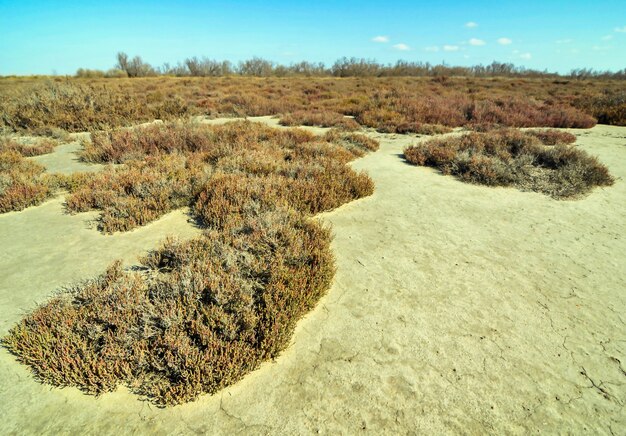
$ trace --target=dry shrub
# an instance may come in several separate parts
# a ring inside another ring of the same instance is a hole
[[[626,91],[622,88],[618,91],[607,89],[601,94],[590,98],[589,97],[579,98],[574,102],[575,105],[589,112],[598,119],[598,123],[611,125],[626,126]]]
[[[540,130],[527,130],[526,133],[536,137],[545,145],[569,144],[573,144],[576,140],[576,136],[568,132],[561,131],[552,129],[544,129]]]
[[[11,211],[18,211],[30,206],[39,204],[51,195],[52,192],[47,183],[44,175],[45,167],[24,158],[21,154],[14,150],[0,151],[0,213],[5,213]]]
[[[69,212],[81,212],[93,209],[100,210],[99,229],[105,232],[126,231],[154,220],[174,209],[196,203],[195,210],[206,210],[196,204],[197,195],[203,200],[207,190],[203,187],[214,171],[257,176],[256,184],[266,183],[258,177],[273,176],[274,191],[279,192],[288,204],[297,209],[312,214],[335,208],[346,202],[371,194],[374,185],[366,175],[356,173],[343,164],[378,148],[378,142],[364,135],[331,130],[321,138],[301,129],[280,130],[256,123],[239,121],[220,125],[189,123],[160,124],[121,130],[92,133],[90,142],[85,145],[83,158],[92,162],[127,163],[90,176],[77,186],[67,188],[72,192],[65,201]],[[218,179],[209,182],[208,192]],[[229,188],[236,192],[236,185]]]
[[[557,84],[544,79],[496,80],[481,78],[450,78],[443,84],[425,78],[382,77],[378,78],[308,78],[296,77],[274,78],[237,77],[193,78],[154,77],[129,80],[91,79],[70,79],[54,82],[31,79],[0,79],[0,128],[42,132],[60,128],[72,131],[84,131],[125,126],[156,119],[170,120],[196,114],[248,116],[286,114],[283,122],[358,127],[344,115],[354,116],[358,124],[387,132],[434,134],[443,131],[443,127],[457,127],[484,124],[518,127],[553,127],[586,128],[595,125],[594,115],[607,123],[620,123],[623,118],[623,85],[619,82],[590,82],[582,89],[579,83]]]
[[[81,156],[84,161],[96,163],[122,163],[133,160],[142,159],[147,155],[154,155],[166,153],[206,153],[212,161],[230,155],[238,149],[256,147],[270,142],[277,145],[310,141],[314,135],[301,129],[278,130],[261,124],[244,121],[238,121],[215,126],[191,122],[155,124],[127,129],[119,129],[111,131],[92,132],[91,141],[86,143]]]
[[[98,221],[98,229],[104,232],[126,231],[148,223],[175,209],[187,206],[210,176],[210,168],[205,167],[197,157],[192,154],[188,157],[177,154],[159,156],[148,156],[145,161],[132,161],[123,167],[109,167],[98,173],[87,176],[72,188],[72,192],[66,199],[66,210],[75,213],[96,209],[102,211]]]
[[[36,310],[10,331],[3,343],[23,362],[31,366],[41,380],[59,386],[76,386],[89,393],[98,394],[114,390],[120,383],[160,405],[171,405],[193,400],[203,393],[213,393],[238,380],[265,360],[273,358],[287,346],[297,320],[313,307],[330,285],[334,273],[329,231],[293,211],[277,209],[259,215],[228,232],[209,232],[203,237],[184,242],[170,240],[143,260],[143,273],[123,272],[118,261],[101,276],[79,285]]]
[[[409,91],[398,89],[376,94],[369,105],[356,115],[356,120],[362,125],[375,128],[380,132],[393,133],[409,133],[436,134],[450,132],[446,127],[477,126],[546,127],[573,128],[587,128],[595,126],[595,119],[579,110],[564,104],[558,105],[519,96],[492,97],[476,100],[463,93],[452,91],[447,96],[425,95],[417,98]]]
[[[127,125],[140,121],[148,121],[158,118],[170,119],[184,116],[192,113],[186,102],[179,98],[166,99],[158,103],[150,104],[106,86],[97,86],[69,80],[61,83],[53,82],[39,83],[29,88],[18,88],[7,99],[0,99],[0,114],[3,125],[15,131],[23,129],[33,131],[49,130],[55,128],[73,132]]]
[[[342,146],[344,148],[349,151],[357,157],[360,157],[364,155],[368,152],[377,151],[379,147],[379,143],[377,140],[373,139],[366,135],[358,133],[344,133],[337,129],[331,129],[324,134],[323,139],[331,143]]]
[[[521,189],[539,192],[558,198],[570,198],[589,192],[594,186],[609,186],[614,182],[606,167],[595,158],[572,146],[560,144],[555,147],[548,147],[561,139],[565,142],[572,142],[569,136],[543,132],[524,132],[514,129],[502,129],[484,133],[471,133],[456,137],[426,141],[406,148],[404,152],[405,160],[416,165],[437,167],[445,174],[452,174],[467,182],[496,186],[516,186]]]
[[[331,111],[312,111],[300,110],[282,116],[280,120],[280,125],[291,126],[295,126],[302,125],[309,126],[336,127],[345,130],[356,130],[360,128],[360,126],[354,119],[344,116],[343,114]]]
[[[110,133],[94,142],[90,155],[102,159],[118,159],[126,163],[94,175],[74,175],[60,182],[73,192],[68,198],[68,208],[78,211],[94,208],[102,210],[101,228],[106,231],[123,230],[141,225],[170,209],[189,204],[206,230],[203,236],[186,242],[170,240],[144,258],[138,272],[125,272],[117,261],[102,276],[76,286],[34,311],[11,330],[2,342],[43,381],[59,386],[75,386],[94,395],[111,391],[121,384],[163,406],[190,401],[205,393],[212,393],[240,379],[263,361],[274,357],[288,344],[297,320],[312,308],[331,284],[334,272],[329,230],[307,216],[373,193],[373,182],[364,174],[355,173],[345,163],[378,145],[362,136],[333,131],[327,139],[298,130],[279,130],[252,123],[235,123],[225,126],[192,126],[176,124]]]
[[[402,134],[413,133],[425,135],[435,135],[444,134],[452,132],[452,128],[438,124],[407,123],[398,125],[395,129],[396,133]]]
[[[8,151],[14,151],[25,157],[32,157],[47,154],[53,152],[58,143],[56,140],[48,138],[38,138],[28,143],[20,142],[14,139],[8,138],[0,138],[0,153]]]

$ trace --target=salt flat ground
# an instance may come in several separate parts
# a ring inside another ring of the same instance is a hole
[[[160,410],[122,389],[95,399],[72,388],[59,389],[40,384],[5,349],[0,350],[0,434],[169,434],[192,433],[227,434],[351,434],[464,433],[561,433],[626,434],[626,128],[599,126],[587,131],[577,131],[579,146],[600,157],[617,179],[615,186],[596,190],[579,201],[556,201],[540,194],[465,184],[430,169],[406,165],[399,156],[404,146],[418,139],[402,136],[372,134],[381,140],[381,150],[355,162],[353,167],[367,171],[376,183],[376,194],[319,217],[333,226],[337,272],[333,287],[312,312],[299,322],[291,346],[274,362],[269,362],[234,386],[190,404]],[[143,228],[112,236],[101,235],[88,224],[94,214],[63,215],[61,198],[24,211],[0,216],[0,336],[57,287],[100,273],[113,259],[122,258],[128,265],[170,233],[188,238],[198,233],[181,210]],[[66,147],[45,160],[60,170],[73,151]],[[72,159],[70,171],[81,167]]]

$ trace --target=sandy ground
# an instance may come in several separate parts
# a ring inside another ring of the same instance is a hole
[[[95,399],[74,389],[58,389],[40,384],[5,349],[0,350],[0,434],[172,434],[199,433],[222,434],[352,434],[526,433],[626,434],[626,201],[626,128],[600,126],[580,133],[579,146],[599,156],[618,179],[614,187],[598,190],[580,201],[556,201],[540,194],[468,185],[429,169],[406,165],[399,156],[404,146],[416,139],[381,135],[382,149],[354,163],[354,168],[366,170],[376,182],[376,194],[323,215],[322,219],[333,224],[338,271],[328,295],[298,325],[292,344],[275,362],[269,362],[237,384],[213,396],[170,409],[157,409],[122,389]],[[64,216],[59,199],[42,206],[0,216],[0,336],[56,287],[100,272],[113,259],[122,258],[128,263],[168,234],[192,235],[197,232],[178,211],[150,225],[126,234],[102,236],[85,224],[90,215]]]
[[[47,171],[53,173],[60,173],[67,174],[79,171],[98,171],[103,168],[103,165],[97,164],[88,164],[82,163],[76,153],[82,147],[78,141],[73,141],[71,142],[62,144],[56,147],[54,153],[33,157],[32,160],[46,167]]]

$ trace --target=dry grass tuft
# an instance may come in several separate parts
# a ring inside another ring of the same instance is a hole
[[[377,143],[361,135],[333,131],[320,138],[301,130],[280,130],[242,121],[222,126],[172,124],[94,134],[91,148],[85,154],[90,160],[125,163],[94,175],[77,175],[61,181],[72,193],[67,200],[70,211],[101,209],[101,229],[105,231],[126,230],[145,223],[174,208],[189,204],[206,230],[204,236],[185,242],[170,240],[144,258],[139,272],[125,272],[117,261],[102,276],[76,286],[34,311],[8,333],[2,342],[43,381],[59,386],[75,386],[94,395],[111,391],[121,384],[163,406],[190,401],[205,393],[212,393],[240,379],[263,361],[275,357],[288,343],[297,320],[312,308],[331,284],[334,272],[329,230],[307,217],[373,193],[373,184],[367,175],[354,172],[345,163],[377,147]]]
[[[524,190],[540,192],[555,198],[572,198],[589,192],[593,187],[610,185],[614,182],[606,167],[595,158],[583,151],[564,144],[548,147],[561,139],[565,142],[573,142],[568,133],[564,135],[544,131],[524,132],[514,129],[502,129],[484,133],[472,133],[456,137],[429,140],[406,148],[404,152],[405,158],[411,164],[436,167],[444,173],[456,175],[463,181],[493,186],[507,186],[512,185]]]

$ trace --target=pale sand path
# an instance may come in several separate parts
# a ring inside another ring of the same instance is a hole
[[[0,350],[0,434],[157,434],[196,433],[291,434],[320,432],[324,434],[489,433],[626,433],[626,271],[626,128],[600,126],[580,133],[580,146],[598,156],[619,179],[615,185],[577,201],[556,201],[539,194],[467,185],[429,169],[405,165],[398,155],[411,138],[383,136],[381,150],[354,163],[354,168],[367,170],[377,184],[375,194],[322,216],[333,225],[338,270],[333,287],[315,309],[299,323],[291,345],[281,356],[215,396],[203,396],[199,401],[169,409],[155,409],[122,389],[95,399],[72,389],[53,389],[33,381],[26,366],[20,365],[4,349]],[[38,207],[0,217],[0,336],[38,301],[43,301],[52,288],[100,272],[109,261],[120,256],[129,262],[170,231],[194,232],[177,213],[131,233],[106,237],[84,227],[84,216],[61,215],[59,200]]]

